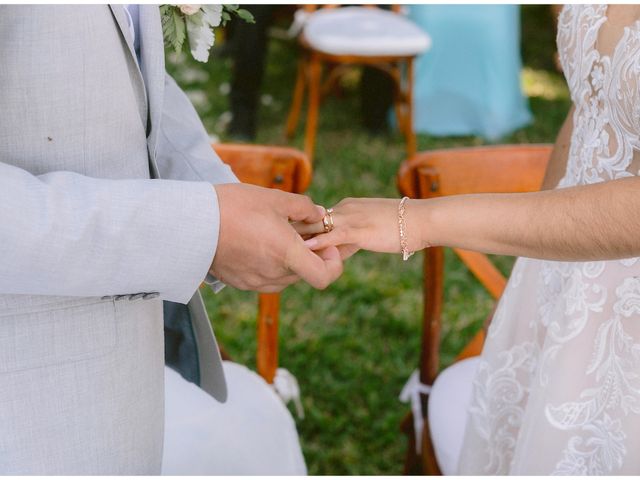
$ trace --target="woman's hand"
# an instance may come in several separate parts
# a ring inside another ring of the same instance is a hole
[[[324,227],[322,222],[312,224],[298,223],[293,225],[300,235],[305,237],[314,236],[305,242],[307,246],[313,250],[318,250],[332,246],[338,246],[343,258],[349,257],[361,249],[384,253],[401,253],[398,220],[398,208],[400,200],[392,199],[358,198],[360,199],[347,198],[338,203],[333,209],[333,215],[334,229],[328,233],[324,233]],[[409,251],[422,249],[419,232],[418,217],[415,213],[416,200],[408,200],[405,204],[405,222]]]

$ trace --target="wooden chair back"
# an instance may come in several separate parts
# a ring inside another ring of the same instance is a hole
[[[293,193],[303,193],[309,186],[312,175],[311,163],[306,155],[302,152],[293,148],[270,146],[235,144],[213,144],[212,146],[223,162],[229,165],[240,181],[268,188],[273,188]],[[280,294],[267,294],[259,293],[257,328],[257,372],[269,383],[273,383],[278,364],[278,333]]]
[[[451,195],[479,193],[508,193],[537,191],[541,187],[552,147],[548,145],[505,145],[496,146],[438,150],[418,153],[401,165],[398,176],[398,186],[401,193],[411,198],[425,199]],[[420,364],[420,379],[423,384],[432,385],[439,371],[439,357],[441,322],[444,287],[444,248],[434,247],[424,251],[424,284],[423,325]],[[496,300],[501,296],[506,284],[506,279],[485,254],[455,248],[455,253]],[[423,459],[415,459],[415,446],[410,446],[405,471],[413,470],[412,462],[419,461],[424,472],[439,472],[431,446],[430,439],[423,441]],[[460,359],[480,354],[484,340],[484,332],[480,331],[457,357]],[[410,415],[403,423],[404,430],[412,430],[412,419]],[[427,427],[424,435],[428,435]]]

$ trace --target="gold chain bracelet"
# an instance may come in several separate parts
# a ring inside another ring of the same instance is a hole
[[[400,244],[403,261],[407,261],[415,252],[409,252],[406,231],[406,224],[404,216],[405,214],[405,205],[408,197],[404,196],[400,201],[398,209],[398,221],[400,240]]]

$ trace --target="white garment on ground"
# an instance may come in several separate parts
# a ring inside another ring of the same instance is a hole
[[[466,426],[466,413],[471,399],[473,379],[479,362],[479,357],[475,356],[457,362],[442,371],[437,377],[431,389],[428,399],[428,425],[434,451],[442,475],[455,475],[457,468]]]
[[[165,433],[162,475],[306,475],[306,468],[293,418],[271,386],[258,375],[244,366],[231,362],[223,362],[229,395],[226,403],[219,403],[195,385],[183,379],[177,372],[165,366]]]
[[[523,258],[517,261],[490,328],[476,377],[459,470],[460,474],[528,474],[615,475],[640,473],[640,285],[640,263],[637,258],[612,261],[580,262],[543,261]],[[558,50],[575,109],[571,142],[566,172],[558,187],[589,184],[637,175],[639,170],[640,124],[640,21],[624,27],[611,25],[618,43],[611,53],[599,51],[597,39],[607,18],[607,5],[567,5],[560,14],[558,26]]]

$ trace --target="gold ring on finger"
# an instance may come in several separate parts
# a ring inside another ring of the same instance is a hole
[[[333,208],[331,208],[326,210],[326,213],[323,218],[322,221],[324,229],[324,232],[327,233],[331,232],[334,228],[333,213]]]

